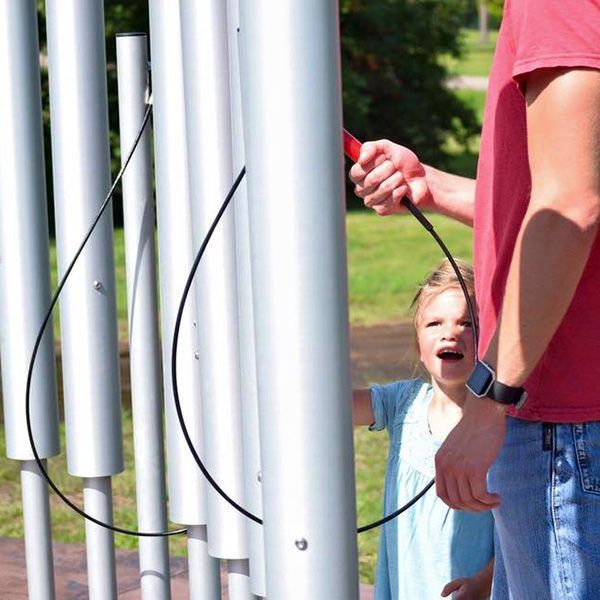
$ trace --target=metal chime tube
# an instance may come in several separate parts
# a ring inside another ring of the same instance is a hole
[[[68,466],[70,474],[84,478],[84,509],[101,520],[112,519],[112,497],[110,477],[123,469],[115,282],[113,251],[112,211],[108,208],[72,272],[61,296],[61,334]],[[59,274],[63,274],[95,216],[110,186],[109,139],[103,5],[102,0],[46,0],[54,186]],[[86,520],[86,540],[88,560],[89,598],[105,600],[116,597],[113,533]]]
[[[254,329],[254,314],[252,300],[252,282],[250,238],[246,179],[237,190],[233,206],[235,218],[238,312],[242,409],[244,470],[246,505],[249,511],[258,516],[263,515],[260,453],[260,432],[259,428]],[[232,116],[232,148],[233,172],[238,173],[245,164],[240,84],[239,61],[239,0],[227,0],[228,14],[229,62]],[[266,597],[263,526],[248,519],[246,524],[250,565],[250,586],[254,595]]]
[[[199,267],[196,282],[197,313],[206,465],[221,487],[241,505],[245,504],[243,462],[240,372],[235,255],[235,233],[233,212],[230,208],[223,216]],[[190,198],[195,246],[199,247],[235,178],[232,168],[231,115],[226,4],[219,0],[209,0],[200,3],[193,0],[181,0],[181,14],[187,137],[189,164]],[[208,533],[209,553],[222,559],[247,561],[246,519],[213,490],[208,490]],[[229,585],[229,597],[233,600],[250,597],[247,580],[245,585]],[[245,567],[235,571],[235,580],[239,580]]]
[[[154,231],[155,227],[150,150],[150,128],[148,124],[123,177],[123,204],[129,327],[130,378],[133,419],[138,527],[143,531],[165,531],[167,527],[162,412],[163,404],[158,319]],[[149,92],[149,69],[147,51],[147,36],[143,34],[122,34],[117,36],[117,50],[121,159],[125,160],[136,137],[143,119]],[[139,542],[140,566],[140,582],[142,598],[150,600],[166,600],[170,598],[170,573],[167,537],[140,537]]]
[[[22,461],[21,466],[21,485],[23,501],[23,516],[27,574],[28,597],[32,600],[53,600],[55,596],[50,511],[47,483],[40,473],[38,465],[35,461]]]
[[[0,0],[0,79],[3,83],[3,91],[0,95],[0,241],[0,347],[2,374],[2,389],[7,457],[20,461],[28,593],[33,600],[53,600],[55,596],[48,488],[35,462],[27,433],[25,413],[25,388],[28,366],[36,336],[50,301],[50,292],[48,222],[46,200],[38,37],[36,7],[34,0]],[[39,456],[44,459],[59,453],[58,419],[52,319],[40,344],[30,394],[32,428]]]
[[[267,588],[268,600],[292,600],[312,597],[346,600],[358,598],[357,556],[347,316],[340,60],[337,2],[242,0],[240,4],[240,31],[243,111],[251,230],[252,266],[260,421]]]
[[[175,320],[180,299],[193,259],[191,220],[189,200],[188,168],[179,3],[149,0],[150,16],[155,162],[162,332],[163,371],[166,415],[168,488],[169,492],[169,513],[172,521],[192,526],[188,535],[188,558],[190,574],[211,571],[211,576],[190,579],[190,597],[211,600],[220,599],[220,589],[215,591],[215,581],[219,581],[219,561],[205,556],[206,546],[201,543],[202,530],[207,524],[206,492],[204,479],[193,459],[182,435],[173,404],[171,369],[171,349]],[[183,317],[178,350],[179,393],[187,426],[200,456],[204,454],[200,398],[200,378],[195,316],[195,297],[190,294]]]

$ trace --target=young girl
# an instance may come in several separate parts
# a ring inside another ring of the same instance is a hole
[[[453,268],[448,261],[443,261],[420,287],[413,301],[415,333],[420,360],[430,376],[430,382],[419,379],[399,381],[354,392],[354,422],[374,430],[388,429],[390,440],[384,499],[384,515],[393,512],[420,492],[434,476],[434,456],[441,443],[461,418],[466,395],[465,383],[474,365],[474,351],[470,319],[467,304]],[[490,592],[493,564],[493,518],[491,512],[472,514],[448,508],[431,490],[406,512],[382,527],[375,586],[375,600],[428,600],[452,594],[455,599],[468,600],[488,598]],[[457,262],[470,295],[474,297],[473,272],[468,264]]]

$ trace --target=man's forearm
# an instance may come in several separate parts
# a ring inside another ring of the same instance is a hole
[[[459,176],[442,171],[428,165],[424,165],[427,183],[432,195],[430,209],[438,213],[459,221],[469,226],[473,226],[473,219],[475,196],[475,180]]]
[[[522,385],[535,367],[561,322],[572,300],[598,231],[598,222],[593,208],[599,201],[591,197],[587,202],[573,202],[570,208],[562,206],[559,210],[553,209],[549,203],[545,208],[532,201],[534,208],[528,210],[518,236],[508,276],[500,320],[489,348],[485,354],[485,360],[495,366],[498,380],[509,385]]]

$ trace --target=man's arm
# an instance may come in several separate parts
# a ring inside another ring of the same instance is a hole
[[[563,70],[553,69],[533,72],[523,81],[527,103],[528,148],[532,181],[531,199],[518,235],[509,271],[499,324],[484,359],[495,367],[498,380],[513,387],[522,385],[539,360],[569,307],[597,234],[600,215],[600,72],[591,69]],[[438,495],[451,507],[470,510],[484,510],[498,504],[500,498],[487,492],[485,481],[487,471],[496,458],[504,441],[505,417],[499,404],[487,399],[469,398],[466,403],[462,420],[449,435],[436,457],[436,482]]]
[[[420,210],[430,210],[450,217],[472,226],[475,191],[475,180],[447,173],[421,163],[416,155],[409,149],[386,140],[363,143],[359,159],[350,171],[350,178],[356,184],[355,191],[356,195],[362,198],[366,206],[373,208],[380,216],[405,211],[401,204],[401,200],[406,194]]]
[[[431,206],[427,207],[434,212],[444,215],[472,227],[473,221],[475,198],[475,180],[442,171],[428,165],[424,165],[428,186],[432,194]]]

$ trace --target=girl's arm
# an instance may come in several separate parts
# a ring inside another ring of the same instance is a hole
[[[445,585],[441,593],[441,597],[447,597],[453,593],[453,600],[484,600],[490,597],[491,591],[493,573],[494,559],[491,559],[485,567],[472,577],[456,579]]]
[[[353,423],[356,425],[372,425],[375,421],[371,403],[371,395],[369,389],[360,389],[358,390],[353,390]]]

